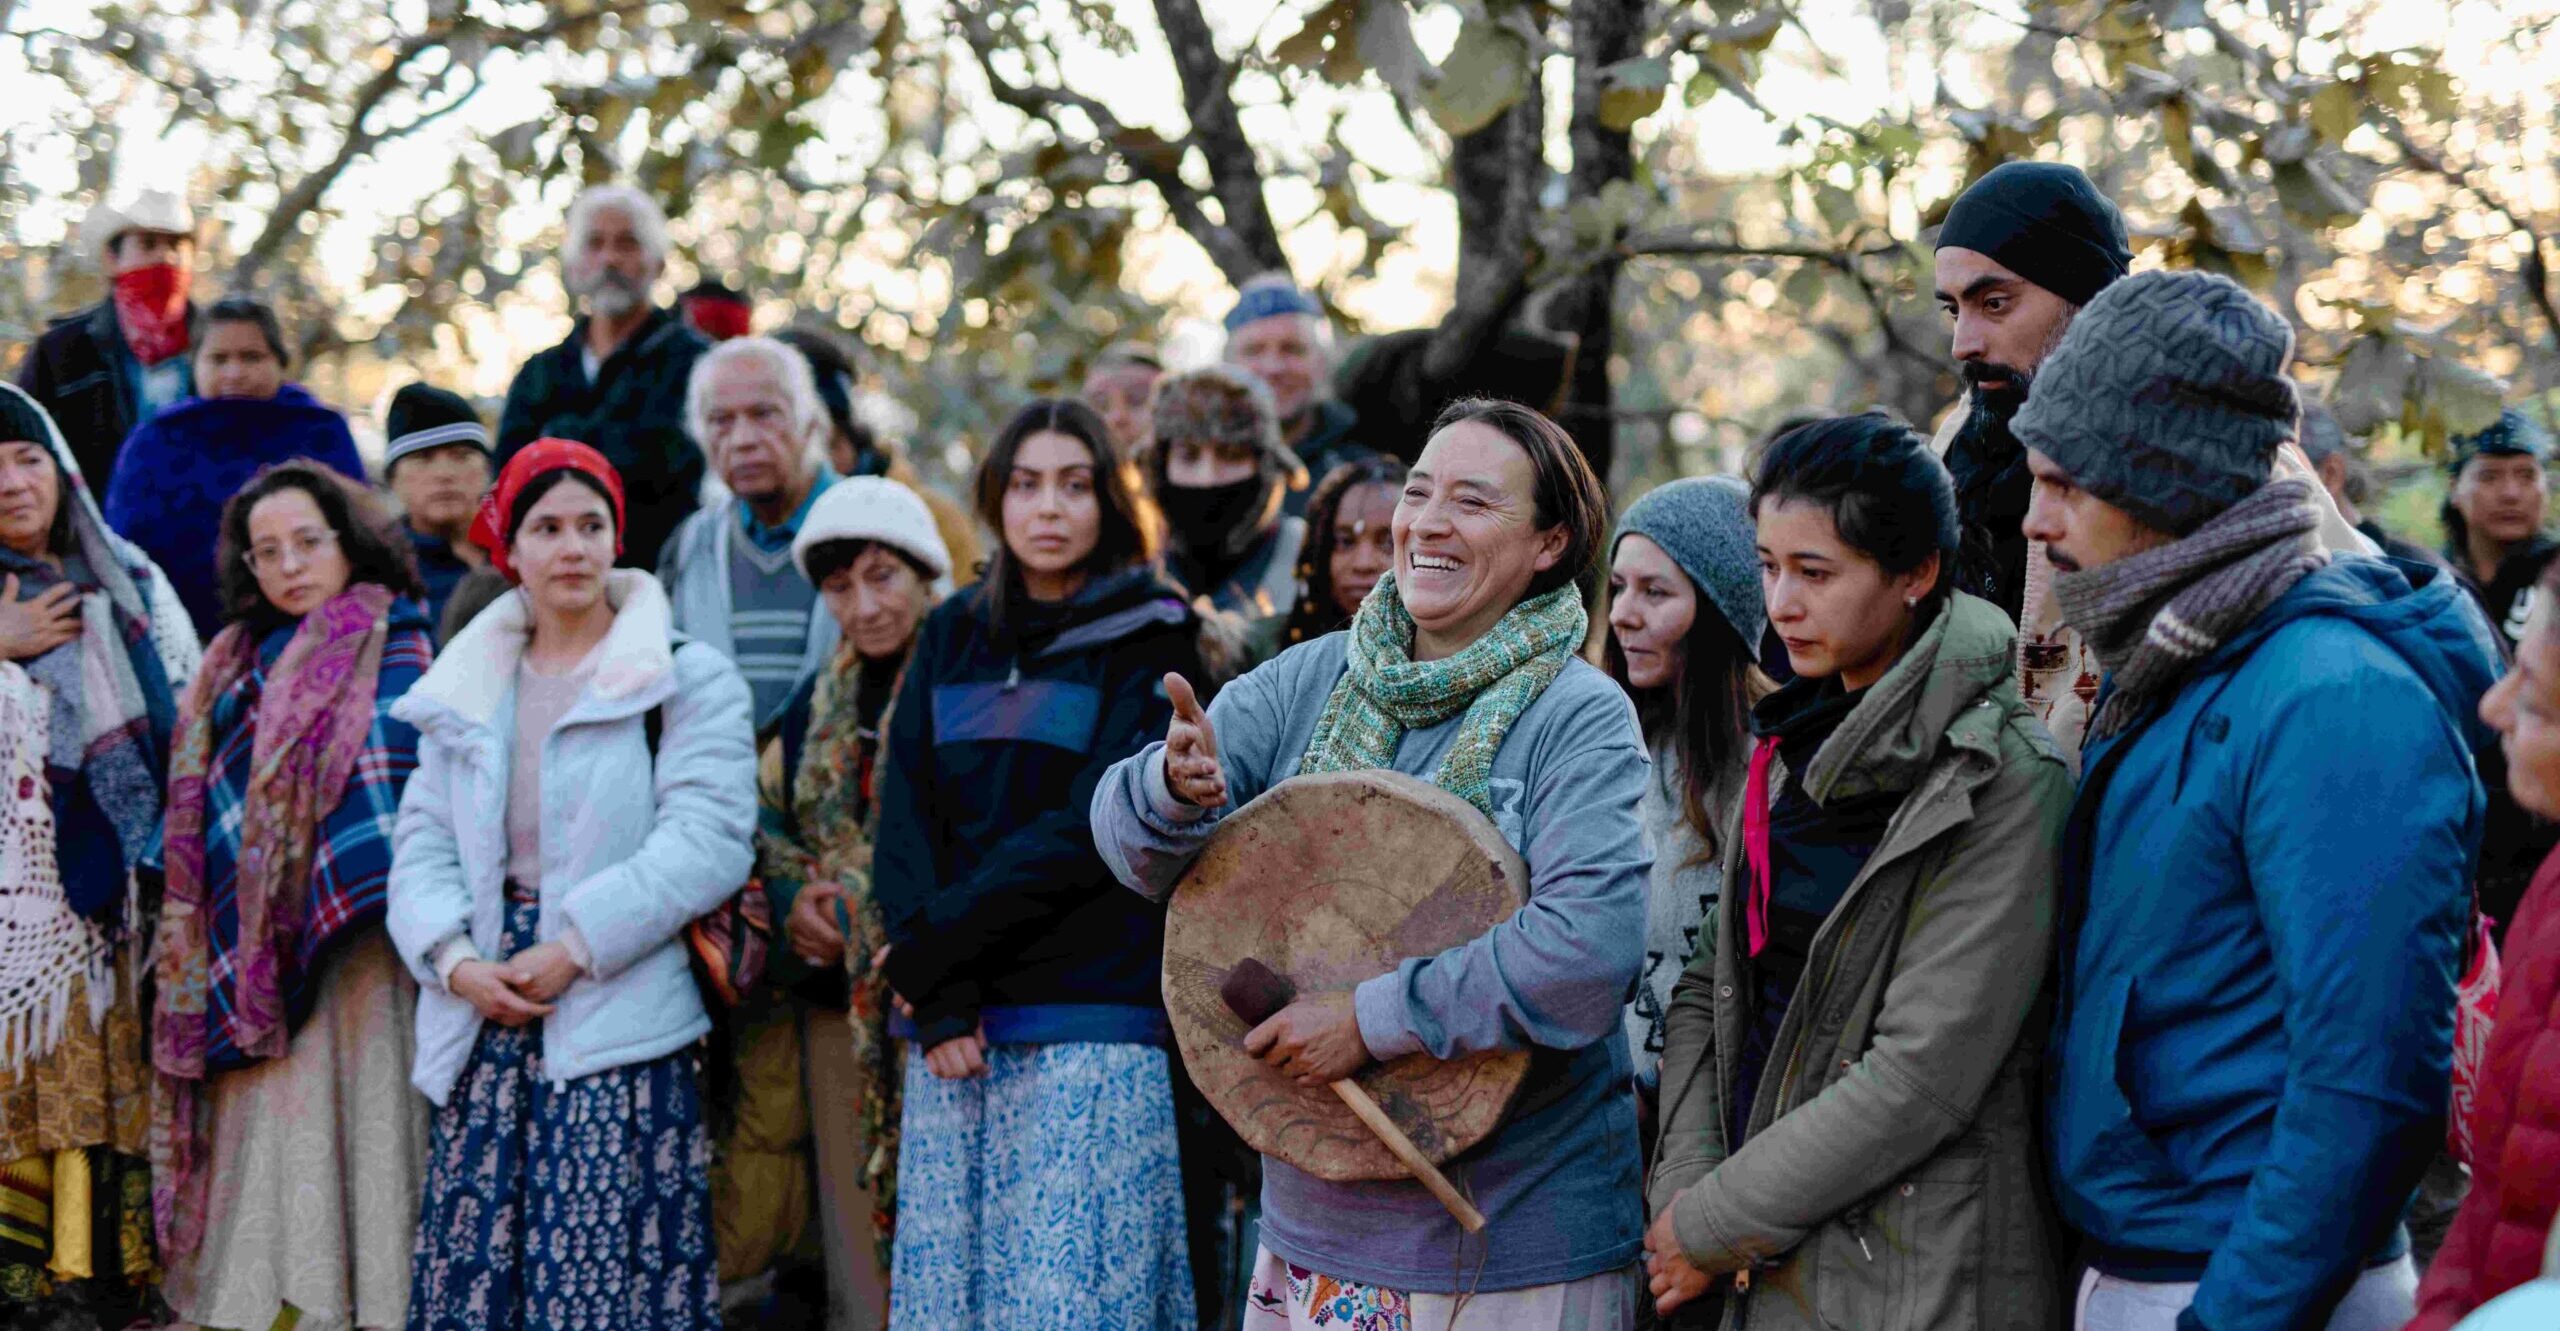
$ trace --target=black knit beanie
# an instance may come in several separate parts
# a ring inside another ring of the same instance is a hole
[[[2298,396],[2288,372],[2294,344],[2290,325],[2248,291],[2225,277],[2190,271],[2152,271],[2108,287],[2078,315],[2037,376],[2032,393],[2011,426],[2018,439],[2068,472],[2076,485],[2157,530],[2181,537],[2267,483],[2277,450],[2295,434]]]
[[[1983,175],[1956,200],[1939,232],[1936,248],[1962,248],[1982,253],[2021,277],[2075,305],[2086,305],[2102,290],[2125,275],[2132,259],[2122,215],[2078,168],[2058,163],[2008,162]]]
[[[0,392],[0,441],[15,442],[32,442],[52,451],[52,432],[43,408],[21,392]]]

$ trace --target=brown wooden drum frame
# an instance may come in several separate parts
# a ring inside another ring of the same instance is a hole
[[[1257,956],[1308,995],[1351,988],[1408,958],[1432,956],[1500,927],[1527,900],[1527,867],[1485,816],[1465,801],[1416,778],[1383,769],[1292,777],[1226,817],[1174,890],[1166,926],[1162,989],[1178,1045],[1191,1075],[1207,1099],[1254,1148],[1331,1182],[1407,1178],[1409,1174],[1334,1093],[1323,1087],[1306,1088],[1242,1052],[1247,1027],[1222,1002],[1219,989],[1236,963]],[[1446,1061],[1419,1054],[1369,1066],[1353,1077],[1435,1164],[1480,1143],[1499,1124],[1522,1088],[1531,1058],[1527,1050],[1504,1050]]]

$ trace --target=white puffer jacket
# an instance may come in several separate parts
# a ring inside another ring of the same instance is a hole
[[[543,879],[538,937],[548,942],[573,925],[590,956],[591,974],[572,983],[542,1026],[545,1075],[562,1081],[666,1055],[700,1038],[709,1028],[681,938],[682,929],[740,888],[750,874],[756,811],[756,766],[747,686],[733,665],[709,647],[675,638],[664,591],[646,574],[621,569],[607,583],[617,614],[591,681],[545,741],[541,774]],[[441,1106],[467,1062],[483,1020],[470,1003],[442,988],[433,958],[464,933],[483,957],[502,956],[507,801],[517,669],[529,632],[521,598],[510,595],[473,621],[393,711],[422,732],[419,760],[401,807],[389,891],[388,927],[399,953],[421,984],[414,1085]],[[652,768],[645,714],[663,706],[662,739]]]

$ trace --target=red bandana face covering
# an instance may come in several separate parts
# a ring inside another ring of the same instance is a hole
[[[175,264],[163,262],[120,273],[114,280],[114,302],[119,325],[128,346],[143,366],[157,366],[186,350],[189,332],[186,316],[187,293],[185,277]]]

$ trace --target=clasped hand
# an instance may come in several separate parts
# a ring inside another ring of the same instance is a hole
[[[447,984],[452,992],[470,1002],[483,1017],[506,1027],[520,1027],[554,1012],[554,1002],[582,973],[566,948],[555,940],[527,948],[500,964],[476,959],[455,966]]]

